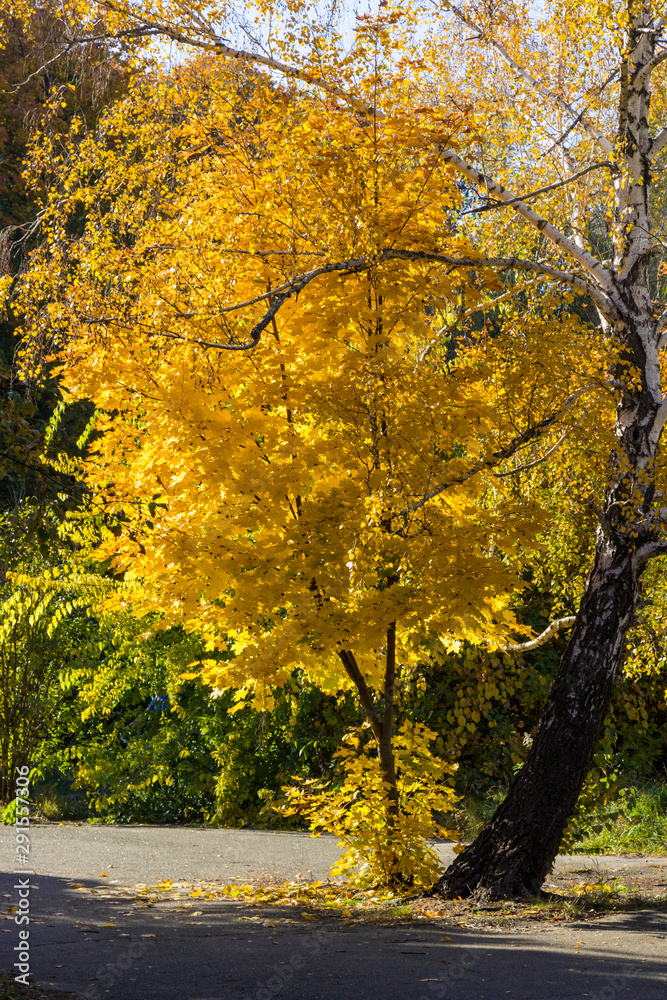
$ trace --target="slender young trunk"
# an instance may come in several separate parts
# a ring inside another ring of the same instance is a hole
[[[383,778],[387,786],[387,793],[389,801],[389,819],[397,816],[399,799],[392,739],[393,729],[396,668],[395,642],[396,638],[396,623],[392,622],[387,630],[384,687],[384,699],[382,720],[379,715],[374,702],[373,697],[359,668],[353,653],[348,650],[339,651],[339,656],[348,675],[355,685],[363,708],[374,735],[378,749],[378,755]]]
[[[376,741],[381,774],[385,789],[385,817],[387,828],[387,837],[383,851],[386,877],[389,884],[404,885],[406,881],[400,870],[403,853],[399,846],[401,839],[397,837],[399,814],[399,796],[393,747],[393,733],[395,702],[396,664],[396,621],[387,627],[382,717],[378,713],[371,693],[351,651],[339,650],[339,656],[348,675],[355,685]]]
[[[378,744],[378,749],[380,764],[384,780],[388,787],[387,792],[389,802],[388,817],[389,822],[398,816],[399,806],[399,799],[392,742],[394,715],[394,703],[396,664],[395,650],[396,630],[396,623],[392,622],[387,631],[386,642],[386,650],[383,717],[381,738]]]

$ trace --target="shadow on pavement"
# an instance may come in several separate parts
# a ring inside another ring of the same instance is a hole
[[[188,900],[185,905],[166,900],[153,905],[118,896],[106,880],[86,880],[77,892],[74,880],[38,875],[31,880],[29,942],[31,980],[91,1000],[398,1000],[422,1000],[441,997],[460,1000],[552,1000],[583,996],[600,1000],[663,1000],[667,993],[667,914],[644,911],[622,914],[585,924],[539,925],[531,931],[479,931],[432,921],[392,926],[347,926],[338,919],[311,920],[292,907],[254,906],[229,900]],[[11,972],[19,928],[7,909],[17,905],[14,875],[3,875],[0,887],[3,919],[0,923],[2,968]]]

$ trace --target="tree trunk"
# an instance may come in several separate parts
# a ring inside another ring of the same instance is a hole
[[[387,631],[386,642],[386,661],[384,691],[384,704],[381,737],[378,743],[378,754],[384,781],[387,785],[387,795],[389,803],[387,820],[391,824],[399,813],[399,799],[392,740],[393,732],[395,683],[396,675],[395,643],[396,637],[396,623],[392,622]]]
[[[625,351],[613,374],[622,390],[617,409],[615,429],[616,443],[608,463],[608,481],[596,539],[595,555],[577,618],[526,762],[489,824],[439,879],[432,891],[450,898],[475,894],[479,897],[503,898],[538,894],[552,864],[592,762],[601,728],[611,702],[614,684],[637,603],[641,575],[649,559],[660,549],[661,516],[652,509],[655,491],[654,463],[664,410],[654,385],[657,360],[655,321],[642,295],[629,296],[624,319],[615,332],[617,341],[625,344]],[[627,377],[629,363],[644,375],[641,386],[635,388]]]
[[[386,637],[387,641],[383,695],[384,699],[382,720],[379,716],[373,698],[351,650],[340,650],[338,654],[348,675],[355,685],[363,708],[374,735],[378,749],[378,756],[383,778],[387,786],[387,794],[389,802],[389,822],[399,814],[399,799],[392,740],[393,732],[396,671],[396,623],[392,622],[387,630]]]
[[[432,891],[450,898],[465,897],[473,893],[482,898],[524,897],[537,895],[557,853],[567,823],[573,811],[591,763],[601,728],[610,704],[617,670],[622,658],[626,634],[635,607],[641,570],[633,564],[632,553],[612,544],[600,533],[594,562],[575,627],[547,701],[538,732],[526,762],[489,824],[439,879]]]
[[[480,899],[537,895],[552,864],[590,768],[603,722],[610,706],[614,684],[637,603],[641,575],[649,559],[660,549],[661,513],[654,511],[656,451],[664,415],[659,390],[655,321],[643,285],[626,294],[624,315],[613,333],[624,349],[612,375],[621,389],[615,424],[616,444],[609,457],[607,485],[596,538],[595,555],[577,618],[526,762],[488,825],[442,876],[432,890],[449,898],[476,894]],[[633,384],[627,373],[633,369],[643,374],[640,385]]]

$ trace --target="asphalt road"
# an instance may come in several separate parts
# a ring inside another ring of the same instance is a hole
[[[667,914],[647,911],[618,915],[586,924],[541,924],[528,931],[483,931],[431,923],[401,927],[347,926],[339,920],[308,920],[292,908],[254,907],[228,900],[187,901],[187,906],[169,899],[147,908],[113,893],[114,885],[152,884],[164,878],[183,879],[209,877],[227,882],[259,877],[324,877],[337,852],[334,840],[301,834],[158,827],[107,827],[66,825],[42,825],[31,829],[31,859],[35,874],[30,880],[30,968],[32,980],[94,1000],[418,1000],[446,997],[450,1000],[562,1000],[582,996],[602,1000],[663,1000],[667,997]],[[0,929],[1,966],[11,969],[19,939],[14,913],[4,913]],[[0,827],[0,858],[4,873],[14,869],[14,829]],[[18,904],[17,876],[5,874],[0,889],[6,909]],[[588,859],[561,858],[558,866],[579,867]],[[646,860],[622,859],[628,867]]]
[[[307,833],[232,830],[209,828],[154,826],[111,826],[67,823],[34,825],[31,831],[31,855],[35,871],[51,875],[78,878],[97,877],[101,870],[130,882],[156,882],[163,878],[219,878],[225,881],[250,880],[259,877],[291,878],[299,874],[311,879],[325,878],[339,853],[333,837],[313,838]],[[8,871],[14,849],[14,829],[0,826],[0,866]]]
[[[325,835],[315,838],[304,832],[277,832],[171,826],[115,826],[68,823],[40,823],[32,826],[30,834],[32,864],[35,871],[50,876],[96,879],[101,871],[128,882],[154,883],[164,878],[216,878],[227,882],[269,878],[285,880],[301,875],[310,880],[326,878],[340,852],[333,837]],[[14,828],[0,826],[0,871],[13,871],[15,845]],[[599,857],[569,856],[557,858],[557,868],[580,868],[601,863]],[[454,854],[449,844],[439,844],[436,848],[445,865],[453,860]],[[629,867],[642,866],[646,859],[623,857],[623,865]],[[667,865],[667,859],[659,859],[661,863]]]

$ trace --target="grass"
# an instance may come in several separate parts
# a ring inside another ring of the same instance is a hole
[[[18,995],[13,979],[6,974],[0,971],[0,1000],[14,1000]]]
[[[628,781],[615,801],[588,811],[576,818],[574,830],[566,853],[585,854],[607,854],[611,855],[629,853],[659,855],[667,855],[667,784],[662,782],[647,782],[639,785]],[[465,796],[459,809],[452,818],[452,825],[457,825],[463,841],[470,842],[488,821],[508,790],[503,787],[493,789],[483,798]]]
[[[639,787],[631,785],[622,790],[626,793],[614,804],[598,808],[584,817],[584,821],[576,830],[575,848],[579,852],[589,854],[615,854],[632,853],[662,855],[667,854],[667,785],[663,783],[651,783]]]
[[[72,994],[45,987],[39,987],[32,985],[26,986],[16,983],[13,976],[0,970],[0,1000],[68,1000]]]

